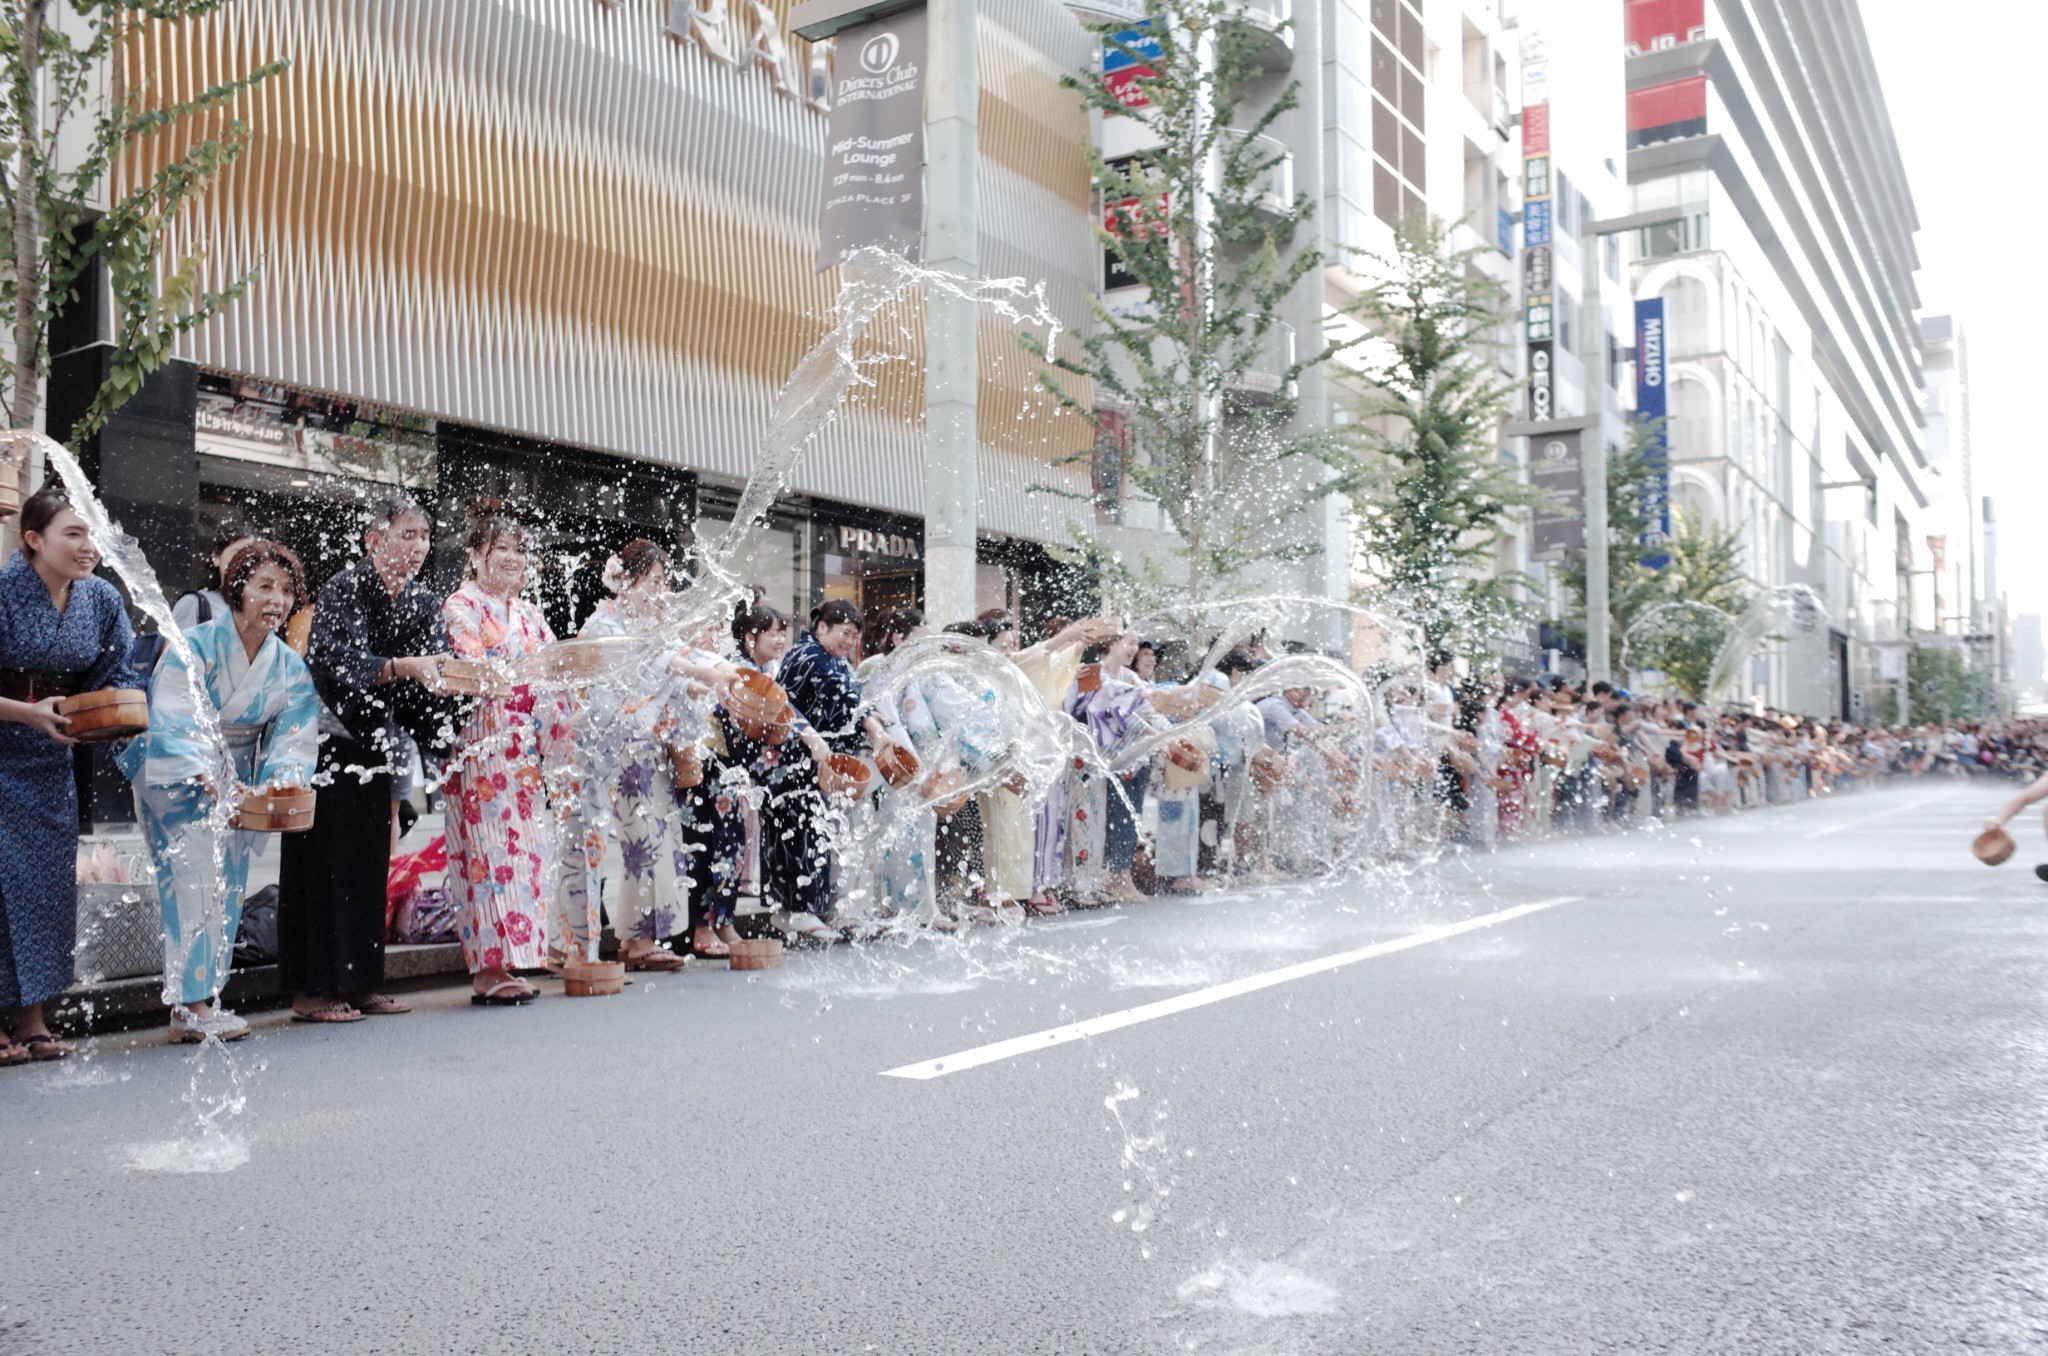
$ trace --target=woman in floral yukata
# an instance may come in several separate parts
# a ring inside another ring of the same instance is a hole
[[[759,802],[781,763],[781,747],[746,738],[721,703],[713,711],[703,751],[703,780],[682,795],[689,812],[688,844],[692,892],[693,950],[707,926],[727,950],[740,937],[732,921],[740,894],[748,883],[759,889],[761,859]],[[751,670],[772,675],[790,644],[790,618],[757,597],[735,605],[731,630],[737,657],[730,663],[734,672]]]
[[[165,1001],[171,1005],[170,1031],[173,1042],[238,1039],[250,1030],[243,1018],[215,1005],[230,968],[251,862],[267,848],[271,836],[230,828],[220,845],[220,878],[215,878],[216,799],[270,786],[309,786],[319,749],[319,700],[305,663],[277,634],[305,595],[303,568],[294,552],[274,541],[248,539],[228,561],[221,575],[225,611],[185,633],[201,667],[201,681],[232,759],[237,786],[214,785],[215,764],[202,734],[189,671],[175,650],[166,653],[151,682],[151,729],[121,750],[120,764],[134,784],[139,815],[151,849],[165,939]]]
[[[585,809],[581,850],[585,870],[578,872],[570,858],[578,853],[577,843],[565,841],[562,849],[571,882],[595,878],[607,835],[597,828],[609,819],[621,849],[621,893],[612,906],[612,924],[620,940],[620,958],[630,970],[674,971],[685,962],[664,944],[679,929],[676,909],[661,904],[656,879],[664,866],[671,867],[676,896],[690,891],[690,866],[683,836],[691,816],[674,784],[668,751],[672,745],[694,744],[708,732],[706,721],[691,702],[689,684],[694,679],[709,687],[730,673],[718,656],[693,645],[676,644],[613,679],[612,685],[588,688],[587,708],[575,718],[578,753],[592,776],[585,786],[607,799]],[[608,563],[605,581],[615,596],[600,603],[581,628],[583,637],[624,637],[649,633],[669,620],[664,600],[671,596],[670,556],[655,542],[637,538]],[[691,946],[699,955],[723,959],[731,953],[705,920]],[[626,686],[653,690],[628,693]]]
[[[461,918],[460,937],[473,980],[473,1005],[506,1006],[531,1002],[536,991],[513,971],[544,968],[547,957],[546,867],[552,855],[542,773],[542,753],[568,737],[562,702],[519,685],[510,696],[480,700],[461,736],[446,786],[448,882]],[[468,580],[442,606],[451,651],[459,658],[516,664],[555,640],[538,606],[520,596],[528,576],[529,534],[509,516],[489,515],[473,525],[466,542]]]
[[[1085,896],[1094,893],[1111,902],[1130,902],[1143,899],[1131,875],[1138,843],[1136,816],[1143,808],[1150,766],[1141,766],[1116,773],[1125,794],[1118,796],[1099,772],[1086,777],[1074,798],[1069,843],[1076,889]],[[1111,761],[1128,745],[1171,724],[1151,710],[1152,692],[1129,667],[1141,640],[1137,632],[1130,630],[1099,650],[1091,649],[1083,658],[1100,665],[1100,685],[1084,692],[1077,679],[1064,698],[1063,709],[1087,726],[1104,761]]]
[[[73,984],[76,911],[77,800],[67,719],[54,709],[60,698],[82,692],[139,685],[128,658],[134,635],[119,594],[111,584],[93,575],[101,557],[84,522],[61,489],[51,484],[29,497],[20,510],[21,546],[0,569],[0,864],[0,1022],[0,1066],[67,1057],[71,1047],[50,1033],[43,1005]]]

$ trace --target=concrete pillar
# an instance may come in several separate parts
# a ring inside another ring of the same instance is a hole
[[[978,515],[977,318],[974,303],[927,288],[925,300],[926,404],[924,609],[934,627],[971,618],[976,610],[975,565]],[[925,260],[929,266],[971,279],[980,275],[978,243],[978,44],[973,0],[929,0]]]

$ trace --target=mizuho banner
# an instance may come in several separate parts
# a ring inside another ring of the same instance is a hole
[[[839,32],[836,41],[817,271],[833,268],[858,249],[874,245],[917,262],[922,257],[926,16],[921,6]]]
[[[1655,527],[1641,541],[1645,552],[1640,561],[1651,569],[1660,569],[1669,564],[1668,542],[1671,528],[1669,502],[1668,380],[1664,298],[1639,299],[1635,304],[1636,344],[1636,412],[1639,419],[1657,421],[1648,459],[1656,470],[1645,491],[1645,508]]]

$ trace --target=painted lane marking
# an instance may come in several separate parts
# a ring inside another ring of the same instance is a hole
[[[881,1076],[925,1081],[1184,1012],[1377,957],[1403,951],[1508,922],[1583,898],[1578,896],[1564,896],[1529,903],[1456,923],[1428,929],[1384,942],[1269,971],[1143,1005],[1043,1031],[1000,1041],[943,1057],[883,1071]]]
[[[1808,832],[1803,837],[1810,839],[1826,836],[1879,819],[1920,808],[1935,803],[1935,798],[1923,798],[1900,806],[1896,806],[1851,820],[1845,821]]]

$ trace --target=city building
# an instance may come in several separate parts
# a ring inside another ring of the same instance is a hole
[[[170,252],[204,251],[203,288],[253,274],[247,294],[183,340],[176,357],[80,451],[89,473],[174,595],[204,581],[212,541],[253,529],[279,536],[305,555],[316,584],[356,554],[360,503],[383,487],[406,486],[438,517],[431,584],[454,588],[464,525],[480,511],[511,510],[537,529],[538,594],[556,631],[571,635],[599,596],[606,555],[639,535],[687,552],[731,519],[783,384],[827,330],[839,280],[816,269],[832,50],[785,35],[787,0],[513,0],[479,5],[242,0],[189,23],[148,22],[116,55],[112,84],[173,103],[276,57],[292,66],[238,102],[248,149],[169,229]],[[914,296],[881,315],[858,352],[868,379],[808,442],[770,516],[739,557],[741,575],[801,620],[822,597],[852,597],[873,611],[919,598],[923,582],[922,336]],[[979,7],[979,258],[984,275],[1037,281],[1070,335],[1089,325],[1097,253],[1083,109],[1059,80],[1089,67],[1095,49],[1074,14],[1055,0],[993,0]],[[1073,498],[1086,499],[1089,426],[1045,395],[1016,333],[988,312],[980,322],[978,605],[1015,607],[1033,619],[1089,602],[1046,548],[1064,541]],[[102,278],[53,326],[47,426],[69,428],[106,371],[111,312]],[[116,188],[141,182],[184,148],[181,132],[146,139],[113,171]],[[120,818],[130,804],[117,776],[102,769],[95,812]]]
[[[1502,567],[1533,579],[1546,615],[1554,622],[1577,605],[1565,598],[1555,567],[1583,552],[1585,533],[1583,459],[1593,451],[1618,452],[1628,443],[1632,369],[1624,361],[1634,317],[1621,239],[1602,225],[1627,212],[1626,152],[1620,111],[1624,71],[1619,16],[1609,9],[1561,0],[1528,0],[1517,13],[1521,97],[1515,137],[1521,196],[1521,250],[1516,277],[1519,321],[1512,350],[1525,392],[1509,445],[1560,509],[1536,512],[1504,552]],[[1564,657],[1560,648],[1542,659],[1554,665]],[[1573,661],[1585,655],[1574,645]]]
[[[116,84],[174,101],[276,56],[293,64],[240,103],[249,148],[173,229],[172,250],[205,249],[207,287],[254,271],[248,294],[186,340],[175,363],[85,451],[108,500],[144,543],[172,593],[197,581],[213,533],[259,526],[299,546],[320,578],[352,555],[349,508],[380,484],[405,483],[440,515],[435,580],[451,583],[460,526],[479,509],[509,507],[539,528],[542,596],[557,629],[572,629],[594,600],[605,554],[641,534],[684,548],[731,516],[782,384],[827,329],[837,274],[814,272],[832,50],[785,35],[786,3],[646,0],[514,0],[486,5],[244,0],[190,24],[150,24],[119,59]],[[912,601],[922,584],[921,339],[908,306],[884,316],[861,353],[908,355],[867,369],[873,379],[812,440],[742,565],[775,604],[802,615],[821,596],[851,596],[872,607]],[[1088,324],[1093,216],[1082,110],[1057,82],[1090,62],[1088,36],[1057,0],[994,0],[980,8],[980,258],[985,274],[1043,280],[1051,306],[1070,328]],[[1088,426],[1047,399],[1015,334],[989,315],[980,328],[980,603],[1051,609],[1062,575],[1043,548],[1064,538],[1067,501],[1035,487],[1087,490],[1086,471],[1059,463],[1089,445]],[[105,358],[105,311],[88,300],[60,323],[51,394],[52,427],[89,398]],[[132,184],[180,149],[167,136],[146,141],[116,175]]]
[[[1629,208],[1634,296],[1662,301],[1670,369],[1668,421],[1673,507],[1740,533],[1749,580],[1758,591],[1805,584],[1821,598],[1825,618],[1803,611],[1793,633],[1758,657],[1736,695],[1815,714],[1872,715],[1902,684],[1905,646],[1933,620],[1916,612],[1914,578],[1935,568],[1927,541],[1934,481],[1923,404],[1914,207],[1859,14],[1852,0],[1785,6],[1738,0],[1625,0]]]

